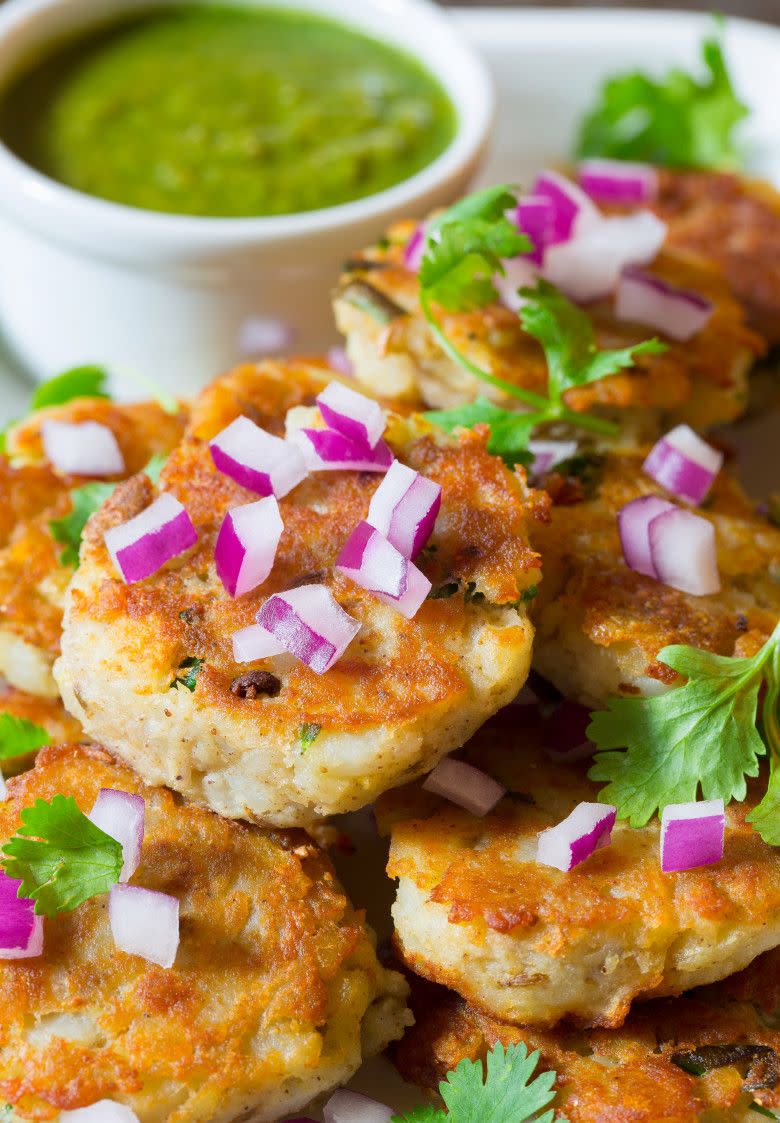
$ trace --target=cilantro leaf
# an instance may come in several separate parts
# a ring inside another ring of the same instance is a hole
[[[735,126],[748,115],[748,108],[736,97],[723,52],[719,25],[714,34],[704,39],[700,50],[706,73],[699,78],[675,68],[659,81],[639,72],[615,76],[604,83],[598,103],[584,119],[577,144],[577,157],[600,156],[678,167],[733,168],[741,165],[740,155],[733,136]]]
[[[448,433],[457,428],[471,428],[478,424],[487,424],[490,428],[490,436],[487,446],[489,452],[502,458],[510,468],[519,463],[529,465],[533,458],[527,447],[532,432],[538,421],[536,414],[505,410],[484,397],[480,397],[475,401],[452,409],[427,412],[424,416],[434,424]]]
[[[166,455],[157,453],[152,456],[144,469],[144,472],[154,485],[158,485],[161,473],[168,459]]]
[[[51,743],[51,739],[47,731],[41,726],[24,718],[13,715],[4,711],[0,716],[0,760],[13,758],[36,750]]]
[[[197,677],[203,666],[203,661],[194,656],[185,658],[179,665],[178,670],[184,671],[184,675],[177,675],[170,684],[169,689],[178,688],[179,684],[192,693],[195,691],[197,683]]]
[[[83,365],[64,372],[39,385],[32,397],[30,407],[33,412],[47,407],[65,404],[77,398],[108,398],[109,396],[105,390],[108,374],[104,367],[96,365]]]
[[[623,369],[632,367],[637,355],[662,353],[668,348],[656,338],[634,346],[616,350],[597,350],[591,318],[552,284],[540,279],[535,288],[523,288],[520,293],[526,301],[520,312],[523,328],[543,346],[548,366],[548,394],[553,402],[559,402],[567,389],[600,380]]]
[[[391,1123],[446,1123],[450,1117],[444,1111],[429,1104],[415,1108],[411,1111],[400,1116],[396,1115],[392,1116]]]
[[[117,485],[107,483],[93,482],[74,489],[70,493],[72,508],[67,515],[49,522],[49,528],[54,540],[65,546],[60,555],[60,560],[63,565],[74,567],[79,565],[79,552],[83,531],[88,520],[113,493]]]
[[[72,797],[56,794],[49,803],[39,798],[33,806],[24,808],[21,813],[22,825],[3,848],[3,865],[8,876],[21,880],[19,895],[34,899],[36,913],[48,916],[73,909],[91,897],[108,891],[119,879],[123,861],[123,851],[120,843],[95,826],[80,809]]]
[[[661,651],[658,658],[688,678],[686,684],[659,696],[647,698],[618,698],[610,700],[607,710],[594,713],[587,734],[600,750],[588,775],[593,779],[608,782],[599,797],[618,806],[618,816],[628,818],[633,826],[642,826],[665,804],[696,800],[700,786],[703,799],[743,800],[746,793],[745,776],[756,777],[766,747],[756,727],[759,692],[766,676],[770,683],[764,707],[764,731],[773,754],[780,754],[775,713],[780,687],[780,623],[767,643],[753,658],[729,658],[685,646],[670,646]],[[771,809],[769,804],[754,811],[764,830],[770,830],[765,818]],[[773,784],[769,801],[775,798]]]
[[[312,722],[306,722],[301,725],[299,733],[299,738],[302,755],[310,748],[321,732],[322,728],[320,724]]]

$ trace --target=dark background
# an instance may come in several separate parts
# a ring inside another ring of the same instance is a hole
[[[707,0],[636,0],[601,0],[594,4],[583,3],[579,0],[530,0],[529,4],[521,0],[443,0],[453,6],[474,6],[518,8],[527,7],[560,7],[581,8],[590,6],[613,7],[660,8],[698,10],[708,12],[717,10],[729,14],[760,19],[780,24],[780,0]]]

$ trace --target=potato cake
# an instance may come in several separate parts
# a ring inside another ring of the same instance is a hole
[[[4,714],[40,726],[47,734],[53,744],[79,741],[83,738],[80,723],[66,711],[59,699],[46,698],[21,691],[0,680],[0,722]],[[3,775],[7,777],[31,765],[34,758],[34,753],[24,753],[17,756],[6,756],[4,752],[0,765]]]
[[[780,943],[780,852],[764,843],[745,818],[760,796],[727,806],[724,856],[720,863],[670,874],[661,872],[658,820],[636,830],[621,820],[614,826],[611,843],[565,874],[536,860],[537,834],[566,818],[578,803],[596,801],[599,786],[586,779],[588,762],[564,764],[550,759],[541,747],[545,727],[536,707],[507,707],[481,729],[465,749],[465,759],[505,786],[509,793],[482,819],[415,785],[384,794],[376,807],[380,829],[392,835],[388,873],[399,882],[393,913],[397,949],[404,963],[418,974],[454,989],[479,1011],[506,1021],[550,1026],[566,1016],[581,1024],[621,1026],[635,998],[675,994],[723,978]]]
[[[145,837],[133,884],[177,897],[180,909],[180,941],[173,968],[167,969],[116,949],[110,929],[106,896],[93,897],[70,912],[44,919],[44,949],[41,957],[0,962],[0,1095],[19,1119],[44,1121],[107,1098],[130,1107],[142,1123],[227,1123],[238,1116],[261,1123],[299,1112],[311,1098],[348,1079],[367,1055],[399,1036],[407,1022],[404,980],[377,963],[372,933],[347,901],[327,857],[301,831],[268,831],[227,820],[187,804],[167,789],[144,787],[135,775],[96,747],[70,746],[43,749],[33,770],[9,782],[10,800],[0,805],[0,836],[5,842],[18,825],[21,808],[59,793],[72,797],[88,813],[101,787],[139,793],[145,801]]]
[[[93,420],[113,432],[125,463],[124,477],[142,470],[155,454],[167,454],[182,435],[185,414],[170,414],[154,402],[119,404],[103,399],[76,399],[67,405],[38,411],[9,431],[7,445],[9,460],[0,460],[0,673],[20,689],[53,698],[58,694],[50,669],[59,651],[64,594],[74,566],[62,563],[63,545],[52,536],[51,521],[66,519],[73,510],[73,491],[90,482],[88,477],[74,477],[57,472],[45,459],[41,435],[47,420],[80,424]]]
[[[656,693],[679,680],[674,671],[656,659],[660,650],[668,644],[686,644],[726,655],[752,655],[764,644],[780,617],[780,531],[759,513],[727,471],[721,471],[706,501],[695,513],[714,524],[721,592],[706,597],[686,594],[633,571],[624,563],[618,532],[617,513],[627,502],[645,495],[670,496],[641,470],[647,449],[581,457],[573,466],[577,474],[553,473],[545,481],[553,501],[549,523],[534,522],[532,542],[543,558],[544,579],[531,611],[537,630],[533,656],[535,668],[567,697],[598,709],[614,694]]]
[[[155,495],[149,480],[139,476],[122,487],[87,526],[80,567],[69,589],[62,652],[55,674],[67,704],[90,735],[120,755],[149,782],[164,783],[227,816],[253,818],[281,825],[306,825],[323,815],[362,807],[383,790],[424,773],[516,694],[527,676],[532,636],[524,598],[539,579],[538,557],[527,543],[527,526],[537,506],[522,479],[485,451],[486,434],[469,432],[452,439],[418,418],[392,415],[385,437],[397,458],[442,486],[442,503],[432,538],[417,563],[434,588],[410,621],[333,568],[341,547],[366,514],[381,475],[351,471],[314,472],[278,503],[284,527],[270,577],[254,591],[234,600],[226,593],[215,569],[214,544],[227,511],[257,497],[216,469],[206,443],[242,414],[275,435],[283,434],[288,410],[308,408],[334,375],[321,365],[267,363],[243,366],[206,389],[194,406],[188,435],[164,468],[159,486],[184,504],[200,537],[195,547],[148,579],[125,585],[113,565],[104,542],[104,532],[144,510]],[[322,676],[288,654],[244,664],[236,663],[231,636],[250,624],[270,595],[312,583],[326,587],[362,628],[340,661]],[[174,685],[180,666],[198,664],[193,690]],[[247,692],[241,685],[252,671],[261,672],[258,689]]]

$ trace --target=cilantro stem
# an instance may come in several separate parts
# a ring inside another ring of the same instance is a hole
[[[612,438],[618,434],[619,428],[617,424],[590,414],[576,412],[567,408],[560,399],[553,400],[517,386],[491,374],[475,364],[457,348],[447,336],[433,312],[425,292],[421,290],[419,298],[422,311],[440,347],[450,358],[478,379],[532,407],[539,423],[556,420]]]

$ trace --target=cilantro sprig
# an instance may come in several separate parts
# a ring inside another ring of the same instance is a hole
[[[552,1109],[545,1110],[555,1097],[554,1085],[556,1077],[555,1071],[541,1072],[532,1079],[539,1061],[539,1051],[529,1054],[523,1042],[505,1048],[499,1043],[487,1055],[485,1071],[480,1061],[462,1060],[440,1085],[439,1092],[447,1108],[447,1112],[429,1105],[419,1107],[401,1116],[393,1116],[392,1123],[510,1123],[565,1123],[565,1119]]]
[[[36,913],[47,916],[72,910],[89,898],[107,892],[119,879],[123,862],[122,845],[95,825],[80,809],[72,797],[56,794],[49,803],[41,799],[21,811],[22,824],[3,848],[3,865],[7,876],[21,880],[18,896],[34,899]]]
[[[619,816],[639,828],[667,804],[696,800],[700,789],[703,799],[744,800],[746,793],[746,777],[757,777],[761,758],[769,750],[772,770],[766,795],[748,818],[764,840],[773,845],[780,845],[780,780],[777,769],[780,756],[780,623],[758,654],[749,658],[725,657],[683,645],[665,647],[657,658],[687,678],[686,684],[652,698],[611,698],[607,710],[594,713],[587,734],[599,750],[589,774],[593,780],[607,782],[599,797],[617,806]],[[763,739],[756,725],[761,688],[766,687],[762,711]]]
[[[601,91],[598,102],[583,120],[576,148],[577,157],[598,156],[637,161],[682,168],[737,168],[743,162],[734,135],[735,128],[750,112],[736,94],[724,56],[722,41],[722,24],[720,20],[714,32],[703,40],[701,47],[704,75],[696,76],[675,68],[659,81],[641,72],[631,72],[607,79]]]
[[[46,729],[40,725],[29,720],[3,711],[0,715],[0,760],[11,759],[37,750],[49,744],[51,739]]]
[[[70,369],[40,384],[31,397],[28,413],[33,413],[48,407],[62,405],[79,398],[98,398],[105,399],[109,397],[105,388],[108,378],[108,374],[104,367],[90,364]],[[7,439],[10,431],[17,424],[19,419],[13,419],[0,432],[0,453],[6,453]]]

